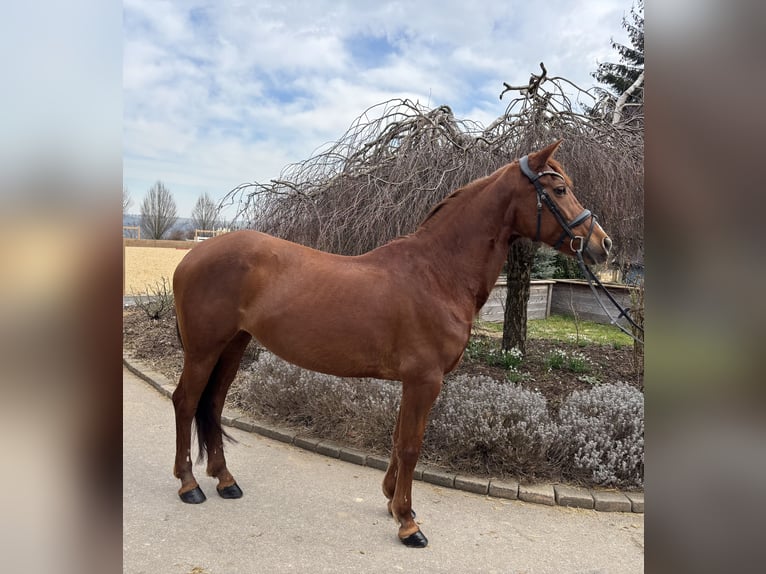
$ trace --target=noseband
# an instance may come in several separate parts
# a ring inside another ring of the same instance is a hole
[[[542,176],[549,175],[564,179],[562,175],[554,171],[546,171],[535,173],[529,168],[528,156],[524,156],[518,161],[522,171],[535,187],[537,195],[537,228],[535,242],[540,241],[542,207],[544,202],[563,229],[562,234],[553,247],[557,250],[566,238],[570,237],[570,248],[577,253],[581,253],[586,249],[596,223],[596,217],[586,208],[577,216],[568,223],[556,204],[539,181]],[[590,217],[591,223],[586,238],[575,235],[573,229]],[[575,246],[579,239],[579,246]]]

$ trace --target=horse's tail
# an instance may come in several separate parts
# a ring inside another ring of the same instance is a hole
[[[180,333],[180,329],[178,319],[176,315],[176,320],[175,322],[177,337],[183,351],[184,348],[183,341],[183,340]]]
[[[215,393],[217,385],[217,377],[221,364],[220,358],[209,378],[208,382],[203,391],[198,403],[195,415],[195,426],[198,440],[199,452],[197,461],[202,462],[205,458],[209,445],[216,449],[218,445],[210,445],[210,438],[220,433],[222,437],[233,443],[238,442],[227,433],[214,413],[213,397]]]

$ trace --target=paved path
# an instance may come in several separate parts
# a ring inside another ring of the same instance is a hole
[[[204,476],[204,466],[196,467],[196,476],[209,498],[203,505],[184,505],[176,496],[178,481],[171,475],[174,452],[174,428],[171,402],[123,368],[123,572],[131,574],[216,574],[376,572],[426,572],[544,574],[588,573],[619,574],[643,573],[643,514],[604,513],[491,498],[416,481],[413,485],[413,497],[422,529],[430,541],[427,549],[409,549],[398,543],[396,525],[387,514],[380,486],[382,471],[329,458],[234,428],[228,431],[240,442],[228,448],[230,466],[245,494],[240,500],[223,500],[215,494],[215,480]]]

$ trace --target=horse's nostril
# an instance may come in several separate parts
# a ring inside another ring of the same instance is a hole
[[[610,252],[612,245],[612,240],[608,237],[604,237],[603,242],[603,247],[606,252]]]

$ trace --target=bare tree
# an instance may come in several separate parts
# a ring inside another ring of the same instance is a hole
[[[177,220],[177,211],[176,204],[171,192],[167,189],[161,181],[157,181],[149,190],[143,200],[140,208],[141,220],[141,228],[146,237],[150,239],[162,239],[165,235],[175,224]]]
[[[202,230],[214,230],[218,224],[218,217],[219,211],[217,206],[206,191],[198,197],[192,212],[191,220],[194,228]]]
[[[125,214],[132,203],[132,200],[130,196],[130,193],[127,187],[124,187],[123,190],[122,202],[123,210],[123,214]]]

